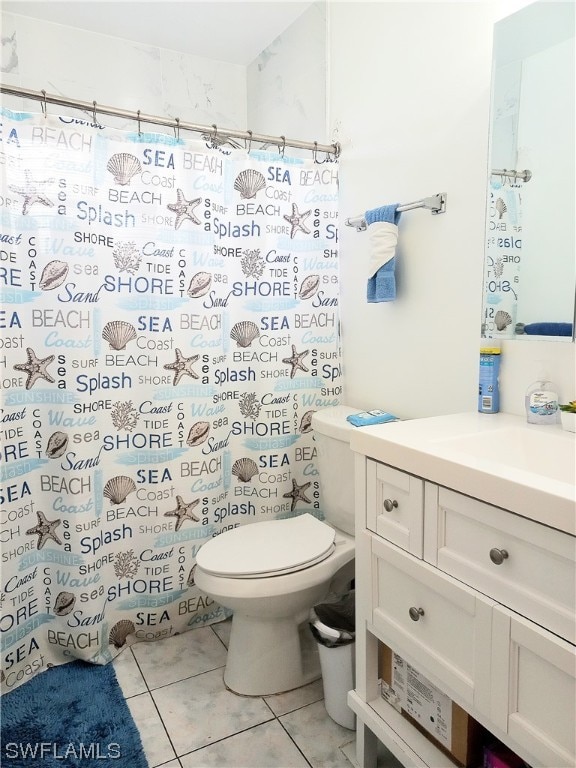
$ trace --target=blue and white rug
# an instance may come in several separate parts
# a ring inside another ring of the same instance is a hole
[[[77,766],[83,768],[148,768],[140,737],[119,685],[112,665],[99,666],[80,661],[74,661],[45,671],[15,690],[5,694],[0,700],[1,730],[0,764],[6,768],[73,768]]]

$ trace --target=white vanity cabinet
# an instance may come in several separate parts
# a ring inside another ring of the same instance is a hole
[[[370,768],[376,765],[377,738],[406,766],[452,766],[450,759],[379,695],[377,656],[379,640],[394,650],[534,768],[575,768],[576,758],[575,538],[572,531],[552,527],[538,521],[534,511],[527,517],[466,493],[456,480],[455,489],[435,481],[435,473],[394,448],[392,435],[382,452],[373,439],[351,444],[356,451],[356,600],[357,604],[356,689],[349,693],[349,703],[357,716],[357,754],[359,765]]]

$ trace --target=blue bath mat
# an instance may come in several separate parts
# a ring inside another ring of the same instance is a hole
[[[107,768],[148,768],[139,734],[118,683],[112,665],[98,666],[79,660],[47,670],[13,691],[4,694],[0,700],[1,740],[0,764],[6,768]]]

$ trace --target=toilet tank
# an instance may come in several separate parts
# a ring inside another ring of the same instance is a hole
[[[356,428],[346,421],[347,416],[358,412],[358,409],[345,406],[336,406],[316,411],[312,417],[312,425],[317,453],[316,459],[323,502],[322,507],[326,521],[346,533],[354,535],[354,456],[349,445],[351,432]]]

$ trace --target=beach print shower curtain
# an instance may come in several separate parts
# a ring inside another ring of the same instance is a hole
[[[485,284],[483,314],[483,335],[488,338],[513,338],[515,333],[521,274],[522,236],[522,186],[520,181],[502,181],[501,177],[492,177],[489,187],[487,221],[487,238],[484,277]]]
[[[206,137],[189,139],[104,128],[88,119],[3,112],[0,150],[2,179],[0,264],[1,286],[1,583],[1,691],[13,689],[49,667],[77,658],[106,664],[131,643],[164,638],[226,617],[225,610],[199,591],[194,582],[195,555],[205,541],[235,526],[308,512],[323,518],[311,416],[315,410],[338,404],[341,390],[338,314],[337,164],[244,149]]]

